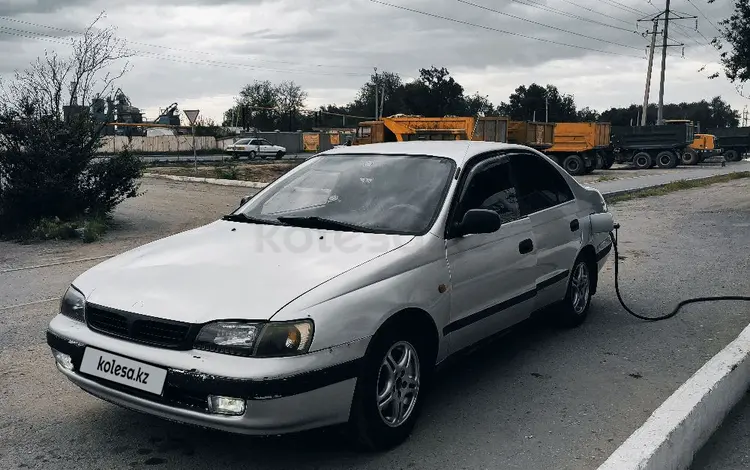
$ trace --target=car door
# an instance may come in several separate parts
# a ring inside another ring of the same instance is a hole
[[[527,318],[534,309],[536,251],[532,240],[531,223],[528,217],[522,217],[517,204],[516,191],[510,176],[510,163],[506,156],[494,155],[473,166],[457,192],[446,235],[446,255],[451,277],[451,320],[444,330],[444,334],[450,335],[451,350],[459,350]],[[459,237],[451,233],[468,209],[492,209],[500,215],[502,224],[497,232],[486,234],[475,234]]]
[[[258,151],[259,155],[267,156],[272,155],[276,152],[274,152],[274,147],[271,143],[264,139],[259,139],[258,141],[259,145],[259,149]]]
[[[245,149],[248,153],[252,151],[256,153],[256,155],[260,156],[260,144],[259,146],[260,139],[251,139],[248,143]]]
[[[578,205],[568,184],[558,170],[542,156],[530,152],[510,155],[513,178],[518,194],[520,215],[529,218],[536,250],[536,272],[537,308],[542,308],[564,298],[571,269],[581,247],[582,241],[580,222],[578,218]]]

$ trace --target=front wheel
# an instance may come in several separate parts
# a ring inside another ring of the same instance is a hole
[[[699,155],[695,150],[691,149],[687,149],[682,153],[681,159],[682,165],[694,165],[698,164],[701,159]]]
[[[280,151],[276,153],[275,158],[277,160],[279,160],[283,158],[286,152]]]
[[[353,431],[352,436],[358,445],[370,450],[384,450],[402,443],[410,434],[415,424],[424,393],[422,389],[431,370],[431,366],[425,355],[418,336],[394,329],[376,337],[365,358],[365,364],[358,377],[349,424]]]
[[[741,158],[737,151],[733,150],[729,150],[724,153],[724,157],[726,161],[733,162],[742,160],[741,159]]]
[[[585,258],[578,258],[575,263],[569,281],[566,296],[561,305],[561,311],[559,317],[560,325],[566,327],[576,327],[583,323],[587,317],[591,301],[592,293],[592,281],[595,274],[592,270],[592,265],[587,262]]]

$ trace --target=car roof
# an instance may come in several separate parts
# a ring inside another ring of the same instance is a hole
[[[453,160],[460,165],[468,159],[479,154],[491,151],[498,151],[518,149],[530,150],[528,147],[510,144],[493,142],[467,141],[419,141],[397,142],[370,144],[351,146],[341,146],[321,153],[321,155],[350,154],[354,155],[359,154],[410,155],[425,155],[448,158]]]

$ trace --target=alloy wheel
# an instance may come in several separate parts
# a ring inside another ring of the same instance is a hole
[[[415,408],[420,388],[420,371],[419,356],[414,346],[407,341],[401,341],[394,344],[387,352],[381,364],[377,379],[376,402],[379,414],[384,423],[390,427],[398,427],[408,420]]]

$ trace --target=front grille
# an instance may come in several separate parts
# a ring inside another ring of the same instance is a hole
[[[177,321],[163,320],[127,312],[115,311],[87,303],[85,315],[88,326],[93,330],[105,334],[137,342],[173,349],[190,349],[192,345],[191,324]]]

